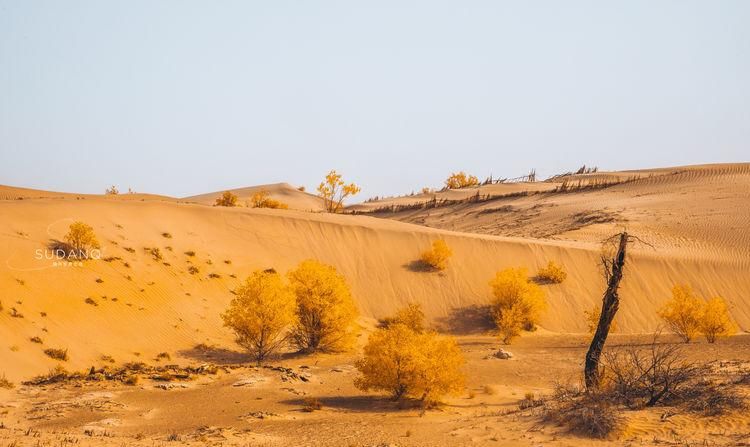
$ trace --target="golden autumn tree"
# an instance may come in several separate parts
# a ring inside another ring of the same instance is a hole
[[[403,324],[399,323],[379,329],[371,334],[365,347],[362,358],[355,363],[360,374],[353,382],[357,388],[364,391],[374,390],[385,391],[395,400],[406,398],[418,399],[427,404],[438,403],[443,396],[459,393],[463,389],[464,375],[461,369],[465,362],[464,358],[454,338],[440,335],[433,332],[417,332]]]
[[[492,315],[504,343],[508,344],[519,335],[522,329],[532,330],[538,322],[542,312],[546,307],[544,293],[539,286],[528,280],[527,270],[523,268],[510,268],[498,272],[490,282],[494,298],[491,303]]]
[[[691,287],[686,285],[675,285],[672,290],[672,298],[668,301],[659,309],[658,314],[667,324],[673,332],[677,334],[685,343],[689,343],[700,331],[700,321],[703,310],[703,303],[701,299],[695,295]]]
[[[567,274],[563,266],[553,261],[549,261],[546,267],[540,268],[537,274],[537,278],[545,282],[554,283],[561,283],[567,278]]]
[[[282,202],[275,199],[270,198],[270,193],[266,190],[262,190],[253,194],[250,201],[252,208],[288,209],[288,205]]]
[[[299,349],[306,352],[319,351],[342,351],[351,347],[356,333],[355,321],[358,314],[349,288],[344,279],[333,267],[314,260],[306,260],[299,264],[297,268],[288,273],[291,288],[296,298],[297,321],[292,332],[292,340]]]
[[[324,181],[320,183],[317,189],[319,195],[324,201],[325,208],[328,212],[335,213],[340,212],[343,208],[343,202],[347,197],[355,195],[361,191],[360,187],[353,183],[346,184],[341,175],[332,169],[326,176]]]
[[[725,301],[722,297],[715,297],[708,300],[703,307],[699,321],[699,329],[703,334],[709,343],[714,343],[718,338],[730,336],[737,332],[737,327],[729,314],[728,307]]]
[[[447,262],[453,253],[445,241],[441,239],[433,242],[431,249],[427,250],[421,254],[420,261],[431,268],[437,270],[445,270],[447,267]]]
[[[87,259],[90,255],[89,250],[101,248],[92,227],[80,221],[76,221],[69,226],[69,230],[64,239],[70,248],[70,252],[66,255],[81,259]]]
[[[284,284],[280,275],[273,270],[254,271],[235,292],[235,296],[230,303],[229,307],[222,317],[224,324],[235,332],[237,343],[249,351],[258,364],[278,350],[287,341],[289,329],[295,320],[295,297],[289,288]]]
[[[416,332],[421,333],[425,331],[425,315],[422,306],[417,303],[410,303],[398,311],[394,316],[381,319],[380,322],[381,327],[386,328],[396,324],[402,324]]]
[[[216,199],[214,206],[234,207],[237,206],[237,201],[238,199],[236,195],[229,191],[224,191],[221,196]]]
[[[445,186],[449,189],[457,189],[474,186],[478,186],[479,182],[477,177],[472,175],[467,175],[465,172],[461,171],[460,172],[452,173],[445,181]]]

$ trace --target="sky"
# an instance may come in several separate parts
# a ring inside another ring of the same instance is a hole
[[[608,170],[750,160],[750,2],[742,0],[514,1],[284,1],[72,1],[0,0],[0,184],[83,193],[103,193],[106,186],[179,196],[281,181],[313,189],[331,168],[363,187],[361,198],[404,193],[438,185],[453,171],[463,170],[481,177],[517,177],[534,168],[540,178],[592,164]]]

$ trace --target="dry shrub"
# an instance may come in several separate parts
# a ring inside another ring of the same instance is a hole
[[[190,250],[183,253],[189,257],[194,257],[196,254],[196,252],[192,250]]]
[[[249,351],[255,359],[259,363],[279,349],[287,341],[289,328],[295,321],[295,297],[289,288],[284,285],[281,276],[274,271],[254,271],[238,289],[227,310],[222,316],[225,325],[235,332],[237,343]]]
[[[425,316],[421,305],[416,303],[411,303],[398,311],[394,317],[387,317],[379,320],[379,327],[386,328],[396,324],[402,324],[414,331],[420,333],[425,331]]]
[[[8,380],[5,374],[3,373],[0,377],[0,388],[7,389],[13,389],[15,386],[12,382]]]
[[[537,278],[542,282],[551,283],[561,283],[567,278],[567,274],[563,267],[553,261],[549,261],[546,267],[539,269],[537,274]]]
[[[528,280],[527,270],[523,268],[510,268],[497,272],[490,284],[493,292],[494,298],[491,304],[493,317],[503,342],[508,344],[524,330],[533,330],[546,306],[545,295],[539,286]]]
[[[94,306],[98,306],[98,304],[93,298],[89,297],[88,296],[85,300],[85,303]]]
[[[421,254],[420,261],[425,265],[435,270],[445,270],[447,267],[447,262],[453,253],[445,241],[441,239],[433,242],[431,249],[427,250]]]
[[[162,237],[169,239],[173,238],[172,237],[171,233],[167,232],[163,232],[162,234],[161,232]]]
[[[340,175],[335,170],[331,170],[326,176],[324,181],[320,183],[317,189],[319,195],[324,201],[325,209],[329,212],[335,213],[340,212],[343,208],[343,203],[346,198],[357,194],[361,191],[360,187],[353,183],[346,184]]]
[[[624,420],[619,409],[605,393],[597,392],[586,392],[581,387],[562,385],[557,385],[552,397],[544,402],[544,420],[552,422],[566,427],[573,433],[588,437],[603,439],[616,435],[623,430]]]
[[[43,340],[39,337],[37,336],[33,336],[35,337],[31,337],[30,340],[32,343],[41,344],[43,344]]]
[[[69,357],[67,349],[49,348],[44,350],[44,353],[51,358],[62,361],[67,361]]]
[[[187,271],[192,275],[198,274],[200,271],[200,269],[196,266],[192,265],[188,267]]]
[[[157,361],[165,360],[170,361],[171,359],[171,355],[167,352],[162,352],[156,355],[155,359]]]
[[[313,412],[322,409],[322,405],[318,398],[311,397],[303,398],[303,406],[302,411],[307,412]]]
[[[467,175],[465,172],[461,171],[456,173],[452,173],[445,181],[445,186],[449,189],[457,189],[474,186],[478,186],[479,182],[477,177],[472,175]]]
[[[691,287],[684,285],[675,285],[672,290],[672,299],[665,303],[658,312],[659,316],[666,322],[670,329],[680,337],[685,343],[689,343],[699,332],[700,321],[702,309],[702,302],[694,293]]]
[[[403,324],[395,324],[385,328],[379,329],[370,335],[368,342],[364,348],[363,357],[355,363],[360,373],[353,384],[362,391],[379,390],[389,393],[394,400],[399,400],[405,397],[418,399],[424,404],[430,405],[439,402],[444,395],[454,395],[463,390],[464,376],[461,369],[465,361],[454,337],[441,336],[433,332],[416,332]]]
[[[237,206],[237,200],[238,200],[237,196],[229,191],[224,191],[221,196],[216,199],[214,206],[234,207]]]
[[[264,189],[253,194],[250,201],[253,208],[260,208],[283,209],[288,209],[288,205],[280,201],[273,199],[269,197],[270,193]]]
[[[317,351],[342,351],[348,349],[353,343],[356,333],[355,323],[358,313],[348,285],[343,277],[333,267],[314,260],[307,260],[300,263],[296,269],[289,272],[288,276],[292,292],[296,298],[297,320],[292,331],[292,341],[300,350],[308,352]]]

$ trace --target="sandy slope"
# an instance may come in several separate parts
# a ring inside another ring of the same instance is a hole
[[[228,190],[238,196],[238,203],[243,206],[249,201],[254,194],[263,191],[268,192],[270,198],[278,200],[288,205],[290,209],[306,211],[324,211],[323,201],[318,197],[300,190],[287,183],[278,183],[276,184],[260,185]],[[225,191],[219,191],[210,193],[187,197],[181,200],[209,205],[213,205],[217,198]]]
[[[458,333],[483,327],[470,306],[487,302],[490,292],[487,283],[497,269],[523,265],[533,272],[551,258],[565,264],[570,276],[562,285],[546,286],[550,307],[541,324],[545,331],[584,332],[583,312],[599,300],[603,285],[597,266],[598,245],[584,242],[531,240],[449,232],[365,216],[345,216],[274,210],[230,209],[159,201],[120,201],[98,198],[0,201],[0,287],[4,309],[0,315],[0,364],[13,381],[43,371],[57,363],[41,353],[44,347],[69,348],[72,368],[85,368],[105,353],[120,360],[151,359],[160,351],[181,351],[201,342],[232,346],[231,335],[220,324],[219,313],[225,308],[238,281],[254,269],[273,267],[284,272],[305,258],[315,258],[338,267],[351,285],[364,322],[387,315],[408,301],[421,302],[434,323]],[[747,257],[728,257],[717,251],[708,257],[691,256],[689,252],[635,247],[622,292],[624,302],[617,323],[624,332],[651,331],[659,324],[654,311],[668,296],[670,287],[677,282],[689,282],[704,295],[722,294],[731,304],[734,317],[745,330],[750,326],[750,281],[747,274],[750,263]],[[61,238],[72,220],[83,220],[94,227],[103,245],[103,256],[122,258],[87,262],[81,267],[52,267],[52,260],[35,260],[35,253],[52,239]],[[456,253],[445,274],[414,271],[409,265],[436,238],[444,238]],[[158,247],[164,258],[157,262],[143,248]],[[186,270],[192,264],[200,268],[200,274],[191,275]],[[44,339],[43,347],[30,341],[35,335]],[[11,317],[12,307],[24,318]],[[98,306],[84,302],[90,296]],[[221,278],[208,278],[209,273],[219,274]],[[194,258],[184,254],[195,250]]]

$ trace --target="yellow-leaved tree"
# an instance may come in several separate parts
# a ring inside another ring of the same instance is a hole
[[[433,404],[439,402],[442,397],[459,393],[462,390],[465,378],[461,369],[465,362],[464,358],[454,338],[446,336],[441,336],[433,332],[418,332],[402,323],[396,323],[372,332],[364,349],[363,357],[355,363],[360,374],[355,380],[354,385],[363,391],[378,390],[388,392],[394,400],[409,398],[419,399],[425,404]],[[420,327],[425,325],[419,322]]]
[[[447,262],[453,253],[445,241],[441,239],[433,242],[431,249],[427,250],[421,254],[420,259],[421,262],[432,269],[439,270],[445,270],[447,267]]]
[[[254,271],[235,292],[235,296],[230,303],[229,307],[222,317],[224,324],[235,332],[237,343],[249,351],[258,364],[278,350],[287,340],[290,327],[295,322],[295,297],[289,288],[283,283],[282,278],[275,270]]]
[[[340,175],[335,170],[331,170],[326,176],[324,181],[320,183],[317,189],[320,197],[324,200],[325,209],[329,212],[334,213],[339,212],[343,209],[343,202],[347,197],[355,195],[361,191],[360,187],[353,183],[346,184]]]
[[[561,283],[567,278],[567,274],[562,265],[560,265],[553,261],[549,261],[546,267],[539,269],[537,276],[538,279],[544,282],[553,283]]]
[[[270,193],[266,190],[262,190],[253,194],[250,202],[252,207],[257,208],[285,209],[288,209],[288,205],[282,202],[275,199],[270,198]]]
[[[445,186],[449,189],[458,189],[473,186],[477,186],[479,182],[477,177],[472,175],[467,175],[465,172],[461,171],[456,173],[452,173],[445,181]]]
[[[668,301],[659,309],[658,314],[667,324],[673,332],[677,334],[685,343],[689,343],[700,331],[700,321],[703,310],[703,301],[695,295],[691,287],[686,285],[675,285],[672,290],[672,298]]]
[[[292,332],[292,340],[299,349],[306,352],[319,351],[342,351],[351,347],[356,333],[357,310],[349,288],[344,279],[333,267],[314,260],[307,260],[300,263],[297,268],[288,273],[291,288],[296,298],[297,320]]]
[[[224,191],[221,196],[216,199],[214,206],[234,207],[237,206],[237,201],[238,199],[236,195],[229,191]]]
[[[92,227],[85,223],[80,221],[76,221],[69,226],[69,230],[64,238],[69,247],[70,253],[67,253],[67,256],[71,256],[80,259],[88,259],[91,255],[90,250],[101,248]]]
[[[510,268],[498,272],[490,282],[494,297],[491,303],[492,316],[497,326],[503,342],[508,344],[524,330],[533,330],[546,306],[544,293],[539,286],[528,280],[527,270],[523,268]]]
[[[707,301],[703,307],[699,322],[699,328],[709,343],[714,343],[717,338],[730,336],[737,332],[737,327],[729,314],[728,307],[725,301],[722,297],[714,297]]]
[[[396,324],[402,324],[416,332],[421,333],[425,331],[424,319],[425,321],[425,315],[421,305],[417,303],[411,303],[398,311],[394,316],[384,318],[380,320],[380,326],[386,328]]]

